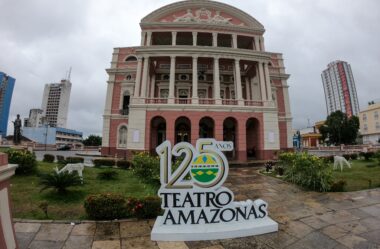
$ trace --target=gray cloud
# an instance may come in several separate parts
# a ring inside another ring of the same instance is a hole
[[[152,11],[173,1],[144,0],[140,1],[123,0],[77,1],[73,0],[61,1],[35,0],[30,1],[12,0],[2,0],[0,4],[1,13],[0,18],[0,70],[16,77],[16,84],[13,96],[10,119],[13,120],[16,114],[26,117],[30,108],[40,107],[44,84],[58,81],[65,76],[68,69],[72,66],[72,86],[69,116],[69,128],[81,130],[86,134],[101,133],[107,76],[105,69],[109,67],[113,47],[140,45],[140,20]],[[225,0],[224,2],[246,11],[263,24],[266,29],[265,38],[266,50],[283,53],[287,72],[292,75],[289,80],[291,101],[295,129],[307,126],[307,118],[313,122],[325,118],[326,110],[320,74],[329,62],[337,59],[346,60],[351,64],[362,110],[369,100],[380,98],[379,70],[380,66],[380,38],[378,24],[380,20],[380,2],[373,0],[354,1],[336,0],[303,1],[299,0],[272,0],[239,1]]]

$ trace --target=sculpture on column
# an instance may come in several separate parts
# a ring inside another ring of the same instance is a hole
[[[21,131],[22,123],[20,117],[19,113],[18,115],[17,113],[17,117],[14,122],[13,120],[14,127],[14,131],[13,140],[15,145],[16,145],[20,144],[21,138]]]

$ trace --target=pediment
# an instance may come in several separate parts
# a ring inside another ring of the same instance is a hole
[[[250,15],[241,10],[229,5],[213,1],[199,0],[193,0],[191,1],[183,1],[167,5],[151,13],[141,20],[142,24],[152,23],[171,24],[187,24],[192,25],[201,24],[231,26],[243,27],[258,30],[264,30],[263,25]]]

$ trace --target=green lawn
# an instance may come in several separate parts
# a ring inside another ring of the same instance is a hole
[[[347,183],[346,187],[346,191],[354,191],[372,188],[380,187],[380,166],[375,160],[371,161],[357,160],[353,160],[355,161],[351,161],[352,168],[348,169],[346,166],[341,173],[340,169],[333,171],[333,176],[335,181],[341,179],[346,181]]]
[[[11,178],[11,195],[13,207],[13,217],[17,218],[40,219],[46,219],[45,215],[38,206],[41,202],[46,201],[49,203],[48,209],[49,219],[63,219],[67,220],[76,219],[86,219],[83,203],[86,195],[107,192],[119,193],[125,196],[130,196],[139,197],[157,195],[157,190],[155,187],[142,183],[137,178],[133,176],[131,170],[115,169],[119,174],[117,180],[105,181],[107,180],[100,180],[96,178],[98,173],[104,170],[104,169],[86,167],[84,171],[84,182],[83,186],[72,187],[68,193],[64,196],[59,196],[55,191],[50,189],[40,192],[40,187],[38,184],[39,178],[37,175],[25,176],[15,176]],[[38,162],[38,170],[42,173],[52,172],[57,165],[54,163],[48,163]]]
[[[333,181],[345,180],[346,182],[345,191],[355,191],[372,188],[376,188],[380,187],[380,166],[376,160],[367,161],[361,160],[353,160],[355,161],[350,161],[351,165],[350,169],[345,166],[342,172],[338,169],[333,171]],[[264,175],[267,175],[272,177],[276,177],[276,173],[272,172],[267,174],[265,173],[265,169],[259,171]],[[330,164],[331,168],[333,167],[333,164]]]

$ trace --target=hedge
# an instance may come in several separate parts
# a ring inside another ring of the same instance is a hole
[[[55,159],[55,156],[51,154],[44,154],[43,158],[43,162],[46,162],[53,163]]]
[[[93,159],[93,163],[95,167],[106,166],[114,166],[115,164],[115,160],[113,159]]]

